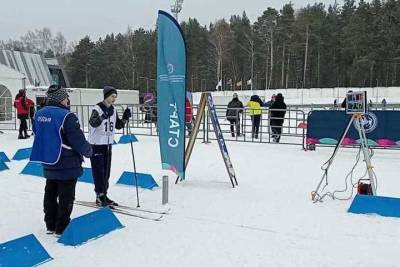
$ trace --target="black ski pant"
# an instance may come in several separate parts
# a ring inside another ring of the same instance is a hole
[[[258,138],[259,129],[261,120],[261,115],[253,115],[252,117],[251,115],[252,125],[252,137]]]
[[[90,159],[91,161],[92,173],[94,181],[95,187],[95,191],[97,195],[102,194],[106,194],[109,187],[109,180],[111,167],[112,147],[111,145],[93,145],[93,155]]]
[[[236,129],[236,134],[239,135],[240,135],[240,120],[239,118],[235,119],[229,118],[228,120],[230,123],[230,130],[232,135],[234,135]]]
[[[282,129],[283,121],[272,121],[270,122],[272,134],[272,138],[275,138],[276,142],[278,142],[279,143],[282,131]]]
[[[58,234],[62,233],[68,225],[70,221],[70,216],[73,209],[73,205],[75,197],[75,191],[77,179],[65,180],[55,180],[47,179],[46,182],[44,200],[44,211],[45,215],[44,219],[48,230],[54,231]]]
[[[26,137],[27,135],[27,131],[28,127],[27,123],[28,115],[18,115],[19,121],[20,119],[19,134],[21,136],[23,136],[23,133]]]

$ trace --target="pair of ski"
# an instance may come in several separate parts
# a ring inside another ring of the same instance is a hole
[[[158,221],[162,220],[163,216],[170,213],[170,208],[163,210],[153,210],[138,208],[133,207],[129,206],[120,205],[116,206],[110,206],[104,207],[98,206],[95,202],[85,201],[75,201],[75,204],[82,206],[99,209],[102,208],[110,208],[112,212],[113,212],[124,215],[138,218],[147,220]]]

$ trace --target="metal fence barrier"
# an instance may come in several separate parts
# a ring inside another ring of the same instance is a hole
[[[252,134],[252,123],[249,109],[245,108],[239,113],[240,123],[240,135],[235,134],[233,137],[230,129],[230,123],[226,117],[227,106],[221,105],[216,105],[217,116],[226,141],[261,143],[273,143],[270,121],[270,109],[266,108],[261,109],[261,117],[258,138],[255,138]],[[298,145],[305,149],[306,147],[306,125],[308,114],[311,110],[333,109],[333,106],[318,106],[314,105],[292,106],[288,105],[284,119],[280,143],[285,144]],[[124,111],[128,106],[131,110],[132,116],[129,122],[129,126],[135,135],[158,136],[157,123],[157,106],[140,105],[134,104],[124,105],[116,104],[115,109],[120,119]],[[93,106],[91,105],[71,105],[70,110],[76,114],[84,132],[87,133],[89,129],[89,120]],[[206,109],[206,113],[201,124],[197,138],[206,143],[216,139],[213,130],[210,116]],[[8,114],[9,120],[0,121],[0,130],[18,130],[19,124],[14,108],[12,114]],[[384,109],[389,110],[399,110],[400,105],[389,105]],[[198,106],[194,104],[193,109],[194,118],[196,117]],[[127,131],[124,129],[116,130],[116,133],[123,134]],[[31,129],[31,123],[29,119],[29,129]],[[375,108],[382,109],[378,107]]]
[[[239,117],[241,133],[239,136],[237,134],[231,135],[230,124],[226,117],[227,106],[216,106],[217,115],[222,131],[224,134],[225,140],[232,141],[246,142],[263,143],[273,143],[270,119],[277,119],[270,116],[271,111],[282,111],[280,110],[271,110],[267,108],[261,108],[261,117],[258,135],[257,139],[252,133],[252,122],[250,114],[250,110],[246,108],[241,111]],[[285,144],[300,145],[305,149],[305,138],[306,130],[303,126],[306,121],[306,115],[302,110],[289,107],[286,112],[283,125],[280,127],[282,132],[281,135],[281,139],[280,143]],[[207,122],[208,120],[207,140],[216,140],[211,128],[209,116],[206,114]]]
[[[15,127],[13,123],[12,124],[14,112],[14,108],[12,104],[12,98],[9,96],[5,96],[6,91],[5,90],[1,96],[0,94],[0,128],[5,128],[3,129],[11,128]]]
[[[217,114],[224,136],[227,141],[251,142],[260,143],[272,143],[271,130],[269,122],[269,110],[263,108],[262,113],[259,131],[259,139],[252,138],[251,133],[251,121],[248,109],[244,109],[240,116],[240,120],[241,136],[231,137],[230,124],[226,119],[225,113],[226,111],[226,106],[216,106]],[[157,125],[157,107],[145,105],[115,105],[115,109],[119,117],[122,118],[123,111],[128,107],[131,109],[132,116],[129,122],[129,126],[135,135],[158,136]],[[280,143],[300,145],[304,148],[305,136],[305,129],[297,126],[306,120],[305,113],[301,110],[295,110],[290,108],[286,110],[285,122],[282,127],[282,138]],[[89,120],[93,106],[91,105],[71,105],[70,110],[76,114],[79,120],[81,127],[86,134],[89,129]],[[207,111],[202,122],[199,130],[198,139],[202,139],[203,142],[208,142],[211,140],[216,140],[209,115]],[[19,124],[15,110],[12,112],[12,119],[0,122],[0,129],[5,130],[18,130]],[[124,134],[127,128],[116,130],[116,133]],[[198,106],[194,104],[193,113],[196,117]],[[28,120],[29,129],[31,129],[31,122]]]

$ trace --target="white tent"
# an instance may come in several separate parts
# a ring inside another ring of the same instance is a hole
[[[18,92],[19,89],[23,88],[24,76],[19,72],[0,64],[0,121],[11,120],[12,116],[13,108],[13,99]]]
[[[24,79],[24,75],[19,72],[4,65],[0,64],[0,84],[6,87],[10,90],[12,96],[15,96],[18,92],[19,89],[23,88]]]

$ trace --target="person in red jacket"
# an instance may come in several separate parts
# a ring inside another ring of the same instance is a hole
[[[14,107],[16,108],[17,112],[17,117],[20,121],[19,134],[18,139],[25,139],[30,137],[27,132],[28,127],[27,125],[27,121],[30,117],[30,107],[35,105],[31,99],[30,99],[26,97],[26,92],[22,88],[16,96],[14,103]]]
[[[185,124],[187,128],[188,132],[189,136],[190,135],[193,127],[192,125],[193,113],[192,105],[188,97],[186,97],[185,104]]]

